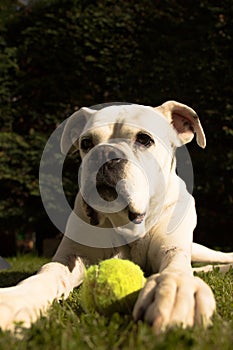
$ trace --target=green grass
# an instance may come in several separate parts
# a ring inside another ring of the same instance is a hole
[[[97,313],[93,315],[84,314],[79,306],[78,293],[76,289],[67,300],[60,303],[55,302],[51,308],[47,316],[40,319],[28,330],[23,330],[23,336],[21,340],[14,337],[8,332],[0,332],[0,350],[16,350],[20,349],[45,350],[49,349],[54,350],[75,350],[79,349],[110,350],[124,349],[129,350],[145,349],[148,350],[156,349],[163,350],[181,350],[186,349],[201,350],[201,349],[222,350],[233,349],[233,271],[223,275],[216,270],[215,272],[201,275],[214,291],[217,302],[217,313],[214,319],[213,326],[206,330],[197,327],[185,330],[178,328],[170,330],[163,334],[155,336],[149,326],[142,322],[135,324],[130,315],[122,316],[115,314],[108,318],[102,316]],[[30,256],[7,259],[12,264],[12,269],[0,272],[0,286],[12,285],[33,273],[44,263],[48,260]]]

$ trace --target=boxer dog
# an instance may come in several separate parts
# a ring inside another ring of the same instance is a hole
[[[66,155],[72,146],[78,150],[82,161],[79,173],[79,192],[76,198],[74,208],[68,219],[64,236],[52,261],[41,268],[37,274],[26,279],[16,286],[0,289],[0,325],[3,330],[14,329],[15,322],[22,321],[26,328],[50,307],[52,302],[62,297],[66,298],[73,289],[81,284],[84,278],[85,267],[111,257],[129,259],[141,266],[148,279],[138,298],[133,311],[134,320],[143,319],[151,325],[157,333],[175,325],[190,326],[196,324],[209,325],[215,309],[215,300],[210,287],[201,279],[195,275],[190,262],[229,263],[222,266],[222,270],[227,270],[233,261],[233,253],[224,253],[211,250],[203,246],[193,243],[193,233],[196,223],[195,203],[184,182],[176,173],[175,150],[179,147],[192,140],[195,134],[198,145],[204,149],[206,143],[205,136],[199,119],[195,111],[186,105],[173,101],[168,101],[156,108],[133,104],[121,104],[106,106],[100,109],[81,108],[67,120],[61,139],[61,150]],[[210,265],[201,269],[206,271],[212,269]]]

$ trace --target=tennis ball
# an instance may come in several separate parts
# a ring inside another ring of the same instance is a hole
[[[91,312],[97,311],[102,314],[109,315],[115,312],[124,313],[128,313],[132,311],[139,292],[145,284],[146,279],[145,279],[142,271],[139,266],[130,261],[126,260],[112,258],[101,262],[97,265],[90,266],[86,273],[83,284],[80,289],[80,303],[85,312]]]

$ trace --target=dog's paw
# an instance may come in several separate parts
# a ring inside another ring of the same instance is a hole
[[[211,318],[216,308],[215,299],[211,289],[204,281],[197,277],[183,274],[169,273],[165,272],[159,274],[153,275],[149,278],[145,286],[140,293],[133,311],[133,316],[136,321],[142,319],[146,321],[152,326],[156,333],[163,331],[167,328],[177,325],[180,325],[184,328],[198,324],[205,326],[211,325]]]
[[[27,294],[18,293],[14,291],[9,288],[5,288],[10,292],[4,291],[0,289],[0,328],[3,330],[7,330],[14,331],[17,324],[18,323],[22,324],[23,327],[30,327],[31,323],[35,321],[38,317],[38,311],[35,307],[31,302],[32,296],[27,297]]]

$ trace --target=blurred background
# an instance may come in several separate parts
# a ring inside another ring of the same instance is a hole
[[[195,109],[199,115],[207,138],[207,147],[204,151],[193,142],[188,147],[194,170],[194,192],[198,215],[198,224],[194,234],[195,241],[227,250],[233,250],[233,194],[232,190],[233,150],[233,90],[232,86],[233,70],[233,0],[217,1],[211,0],[32,0],[0,0],[0,255],[5,256],[34,251],[41,255],[51,256],[62,236],[48,219],[41,202],[38,184],[38,174],[41,154],[49,136],[60,123],[78,108],[107,102],[120,101],[156,106],[172,98]],[[77,172],[79,161],[75,156],[68,158],[64,168],[64,186],[67,198],[72,205],[77,189]]]

